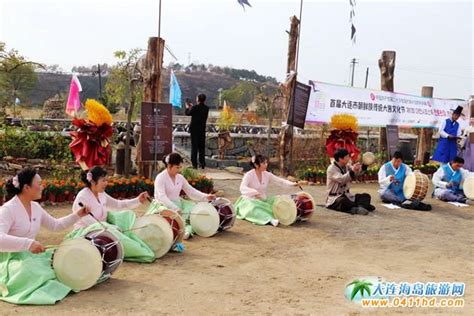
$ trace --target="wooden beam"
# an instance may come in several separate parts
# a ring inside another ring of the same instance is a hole
[[[144,89],[143,101],[148,102],[161,102],[162,98],[162,68],[165,43],[164,39],[156,37],[150,37],[148,41],[148,47],[145,59],[145,66],[142,70]],[[141,159],[141,136],[139,142],[139,143],[136,149],[137,153],[138,171],[139,175],[150,177],[152,173],[153,162],[143,161]]]
[[[396,55],[396,51],[383,51],[381,56],[378,61],[381,74],[381,90],[385,91],[394,92],[394,74]],[[386,128],[382,127],[379,132],[379,142],[378,149],[379,147],[379,152],[383,154],[383,160],[387,160],[389,158],[387,141]]]
[[[415,161],[421,164],[425,164],[429,161],[429,155],[432,149],[432,145],[433,129],[431,128],[420,128],[417,144],[416,156]],[[424,97],[433,97],[433,87],[423,86],[420,94]],[[427,155],[428,159],[425,159],[425,155]],[[425,153],[429,153],[428,155]]]
[[[300,20],[295,16],[291,17],[288,48],[287,71],[287,79],[280,87],[282,94],[285,99],[283,113],[283,121],[287,122],[289,107],[294,86],[296,82],[296,60],[299,30]],[[279,153],[279,164],[280,174],[286,176],[289,172],[290,143],[293,135],[293,127],[287,124],[280,130]]]

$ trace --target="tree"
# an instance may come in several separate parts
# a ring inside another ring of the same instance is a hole
[[[222,100],[225,100],[232,104],[237,108],[243,108],[250,104],[255,98],[258,93],[259,93],[258,84],[250,81],[242,81],[237,84],[233,87],[229,89],[224,90],[222,93]]]
[[[37,79],[37,75],[35,71],[39,68],[45,69],[44,65],[28,60],[23,56],[19,54],[17,50],[12,49],[7,52],[5,43],[0,42],[0,90],[4,92],[0,95],[0,114],[5,114],[7,105],[13,105],[13,115],[16,115],[15,102],[17,98],[23,99],[36,83]]]
[[[130,144],[131,124],[132,116],[134,113],[135,104],[141,105],[143,98],[143,77],[141,70],[140,62],[142,61],[141,57],[143,50],[136,47],[128,52],[122,51],[118,51],[114,53],[115,57],[119,60],[116,65],[112,67],[105,89],[107,99],[112,103],[123,105],[128,101],[129,107],[127,113],[127,129],[125,149],[125,176],[128,177],[130,169],[131,159],[129,152]]]
[[[46,66],[46,72],[55,73],[61,72],[63,71],[61,67],[57,64],[52,64],[54,65],[50,65]]]
[[[132,80],[136,80],[142,76],[136,66],[144,50],[136,48],[128,52],[122,51],[117,51],[113,54],[118,60],[117,64],[108,69],[110,71],[105,88],[105,96],[108,101],[110,107],[114,107],[113,106],[127,109],[127,113],[130,108],[130,104],[132,97],[132,93],[135,94],[135,100],[137,104],[141,104],[142,98],[142,84],[140,83],[133,85],[133,92],[131,84]],[[137,113],[132,113],[133,115]]]
[[[83,75],[93,75],[98,73],[98,64],[95,64],[91,66],[75,66],[70,70],[73,72]],[[104,64],[100,64],[100,69],[101,75],[107,75],[110,70],[108,65],[109,64],[105,63]]]
[[[259,116],[262,117],[268,118],[270,113],[269,114],[272,104],[273,100],[277,94],[278,92],[278,88],[272,85],[267,85],[265,84],[259,87],[259,92],[255,97],[254,103],[255,102],[257,106],[257,110],[256,111]]]

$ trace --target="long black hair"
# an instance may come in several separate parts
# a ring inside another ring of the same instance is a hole
[[[38,174],[37,170],[28,167],[23,169],[14,177],[8,180],[5,185],[6,187],[7,192],[9,196],[13,196],[17,195],[22,192],[25,185],[30,185],[31,187],[34,177]]]
[[[90,188],[91,187],[91,183],[92,179],[96,184],[101,177],[105,177],[107,176],[107,172],[104,168],[97,166],[95,166],[90,169],[81,173],[81,179],[85,186]],[[89,172],[91,175],[91,181],[88,180],[88,176]]]
[[[252,157],[250,164],[253,169],[254,169],[261,165],[262,163],[267,162],[268,162],[268,158],[266,156],[258,154],[258,155]]]

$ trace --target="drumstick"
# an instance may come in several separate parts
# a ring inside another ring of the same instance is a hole
[[[298,187],[299,187],[302,192],[303,190],[303,189],[299,184]]]
[[[90,212],[89,215],[90,215],[101,225],[104,230],[107,230],[107,227],[100,221],[94,216],[92,212]],[[78,203],[78,204],[81,208],[84,207],[84,204],[81,202]]]

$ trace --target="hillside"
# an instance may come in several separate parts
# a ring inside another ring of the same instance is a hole
[[[224,72],[220,71],[218,72],[207,69],[201,69],[191,70],[187,68],[184,70],[174,70],[181,87],[183,102],[187,98],[194,100],[196,95],[200,93],[206,94],[208,99],[208,104],[211,108],[216,106],[218,102],[219,89],[229,89],[246,78],[238,78],[242,72],[247,73],[257,73],[244,70],[233,70],[230,68],[224,68],[232,70]],[[38,73],[38,81],[36,85],[29,94],[27,100],[23,100],[25,104],[37,107],[42,106],[45,100],[59,93],[63,94],[66,98],[68,92],[71,76],[70,74],[50,73]],[[81,94],[81,99],[92,98],[98,98],[99,94],[99,81],[97,76],[89,76],[79,75],[79,79],[82,85],[83,90]],[[168,69],[163,76],[163,92],[164,100],[168,100],[169,94],[169,73]],[[102,78],[102,87],[103,91],[107,80],[107,75]],[[259,78],[267,79],[276,82],[273,78],[259,76]]]

